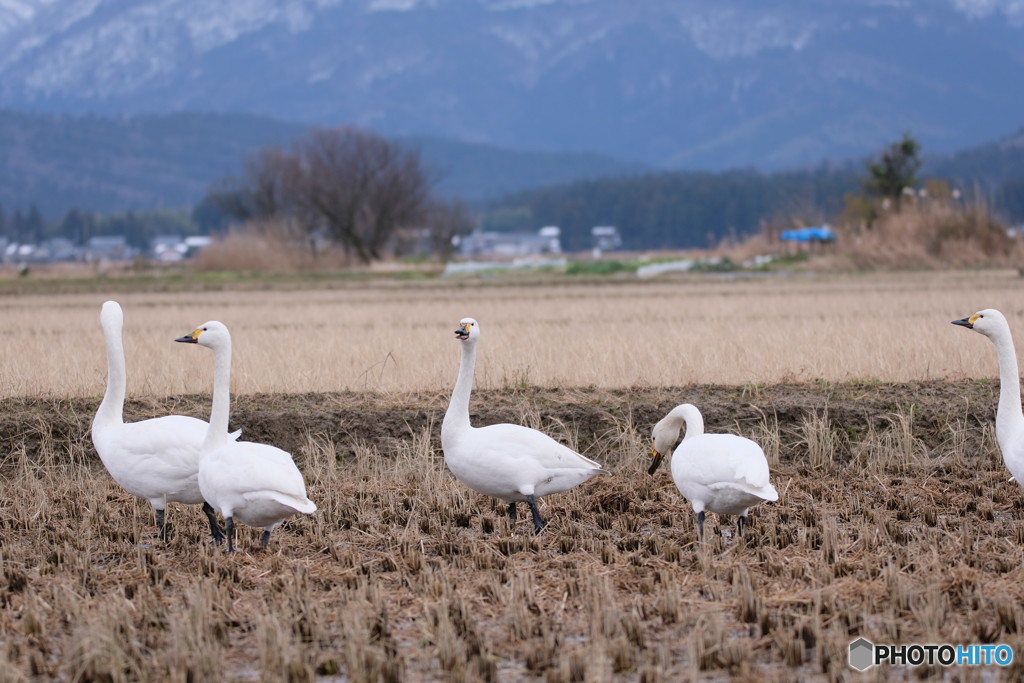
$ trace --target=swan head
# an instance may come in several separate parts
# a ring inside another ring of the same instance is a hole
[[[670,413],[656,424],[652,431],[652,461],[647,472],[652,475],[656,472],[664,457],[671,455],[678,440],[682,422],[674,413]]]
[[[1002,313],[994,309],[984,309],[966,318],[952,321],[952,324],[966,327],[991,338],[995,334],[1001,333],[1008,329],[1008,324]]]
[[[649,474],[654,474],[665,455],[671,455],[679,439],[680,433],[684,424],[686,425],[686,438],[699,436],[703,434],[703,418],[698,408],[691,403],[676,405],[670,412],[655,425],[652,431],[653,442],[652,447],[652,462],[648,470]]]
[[[230,344],[230,335],[228,329],[223,323],[216,321],[210,321],[200,326],[188,335],[175,339],[176,342],[200,344],[212,348],[216,348]]]
[[[479,326],[476,320],[472,318],[463,318],[454,332],[458,340],[463,341],[474,341],[479,338],[480,333]]]
[[[102,325],[115,325],[119,327],[123,325],[123,312],[119,304],[115,301],[107,301],[102,305],[100,319]]]

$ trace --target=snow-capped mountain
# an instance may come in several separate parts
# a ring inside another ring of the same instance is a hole
[[[0,0],[0,105],[14,109],[111,114],[184,111],[251,113],[304,123],[363,125],[389,135],[430,135],[516,148],[596,152],[663,165],[714,169],[735,166],[780,167],[869,154],[909,129],[929,152],[948,152],[1011,132],[1024,123],[1024,0],[430,0]]]

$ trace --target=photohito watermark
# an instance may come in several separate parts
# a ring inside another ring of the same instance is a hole
[[[903,644],[899,645],[875,644],[862,637],[851,642],[849,646],[849,665],[859,671],[864,671],[875,665],[884,663],[916,666],[924,664],[946,666],[1007,666],[1012,663],[1014,655],[1012,648],[1004,644],[978,644],[962,645],[940,644]]]

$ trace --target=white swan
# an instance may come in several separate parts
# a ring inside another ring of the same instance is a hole
[[[200,419],[178,415],[165,416],[132,423],[123,422],[123,407],[126,390],[126,371],[122,337],[123,313],[118,302],[108,301],[102,305],[100,320],[104,332],[108,370],[106,392],[92,423],[91,435],[93,443],[104,465],[115,481],[131,494],[149,501],[154,508],[160,537],[166,540],[165,507],[167,502],[200,504],[208,519],[213,540],[219,544],[223,537],[212,508],[203,500],[198,483],[199,452],[209,425]]]
[[[175,341],[198,344],[210,348],[214,354],[214,382],[210,423],[201,450],[198,481],[203,496],[224,518],[229,552],[233,550],[234,520],[264,529],[261,539],[262,547],[268,546],[272,530],[296,513],[312,514],[318,507],[307,497],[304,481],[290,454],[274,446],[251,442],[231,442],[227,439],[230,404],[231,339],[227,326],[217,321],[210,321]]]
[[[604,471],[598,463],[579,454],[537,430],[514,424],[498,424],[477,428],[470,425],[469,404],[473,381],[477,344],[480,334],[479,324],[473,318],[464,318],[454,333],[462,343],[460,369],[450,402],[442,423],[441,438],[446,465],[459,480],[473,490],[509,502],[509,516],[516,521],[516,502],[524,501],[530,506],[535,532],[539,533],[544,524],[535,500],[542,496],[567,490]]]
[[[769,470],[766,458],[760,446],[749,439],[731,434],[705,434],[702,414],[693,404],[682,404],[672,409],[653,429],[653,460],[648,470],[653,476],[665,454],[671,454],[671,469],[673,478],[679,491],[691,504],[697,515],[699,535],[703,539],[703,524],[706,510],[725,515],[738,515],[737,526],[741,537],[749,507],[760,502],[778,500],[778,493],[769,481]],[[687,429],[682,442],[673,450],[684,422]]]
[[[1000,375],[1000,395],[996,416],[996,436],[1006,467],[1017,482],[1024,483],[1024,415],[1022,411],[1018,365],[1009,324],[1003,314],[994,309],[985,309],[963,319],[952,321],[952,324],[966,327],[987,336],[995,345]]]

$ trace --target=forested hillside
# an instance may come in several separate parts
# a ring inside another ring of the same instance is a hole
[[[581,182],[517,194],[494,203],[487,215],[485,227],[498,230],[513,229],[515,225],[558,225],[562,230],[563,246],[569,250],[587,249],[591,244],[590,229],[598,225],[614,225],[621,231],[625,249],[705,247],[716,243],[726,236],[752,233],[765,218],[790,216],[807,220],[822,220],[841,211],[844,193],[858,192],[858,175],[853,166],[838,170],[823,168],[811,171],[765,174],[754,171],[738,171],[718,173],[669,172]]]
[[[187,113],[116,118],[38,114],[0,110],[0,204],[10,213],[36,206],[47,218],[55,218],[72,209],[101,213],[164,208],[189,209],[200,201],[211,185],[224,177],[240,175],[247,157],[268,146],[287,146],[307,131],[306,126],[250,116]],[[403,145],[419,150],[441,194],[479,200],[530,187],[629,172],[646,168],[599,155],[521,151],[433,138],[399,138]]]
[[[844,195],[861,193],[867,162],[863,160],[809,170],[769,173],[750,170],[723,172],[663,172],[572,183],[513,194],[490,203],[484,227],[497,230],[514,230],[551,224],[561,226],[565,247],[572,250],[590,247],[590,228],[599,225],[618,226],[627,248],[638,249],[703,247],[712,245],[729,236],[749,234],[767,220],[813,223],[837,219],[844,207]],[[1014,224],[1024,223],[1024,130],[1017,135],[948,156],[930,155],[917,175],[919,183],[931,178],[946,180],[967,201],[981,200],[1002,219]]]

